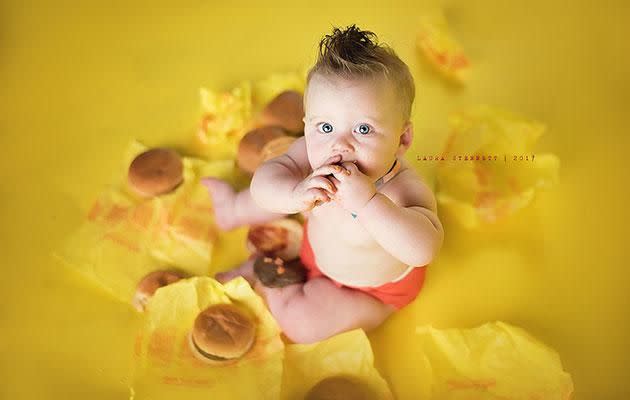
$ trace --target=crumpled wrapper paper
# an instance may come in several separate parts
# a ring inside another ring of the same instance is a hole
[[[330,377],[343,376],[352,376],[370,388],[370,393],[375,393],[375,399],[383,400],[394,399],[387,383],[380,375],[373,365],[373,352],[369,341],[364,331],[360,329],[355,329],[332,337],[326,340],[311,344],[295,344],[287,345],[285,349],[285,364],[281,400],[303,399],[309,390],[322,380]]]
[[[436,196],[438,202],[443,209],[452,214],[465,227],[471,229],[499,221],[528,205],[538,190],[552,187],[558,181],[559,159],[556,155],[533,153],[533,146],[546,129],[542,124],[525,119],[503,110],[481,105],[453,114],[450,119],[451,132],[443,153],[444,160],[438,161],[436,172],[437,191]],[[461,160],[452,158],[462,156]],[[521,160],[521,156],[529,158]]]
[[[233,162],[227,161],[209,162],[183,156],[184,170],[184,182],[171,193],[153,198],[140,198],[127,185],[127,170],[133,158],[149,148],[134,140],[128,147],[119,172],[120,181],[110,187],[95,201],[84,222],[55,255],[68,265],[96,283],[122,301],[130,303],[138,282],[149,272],[162,269],[176,269],[190,275],[204,275],[208,273],[214,243],[218,234],[212,210],[212,204],[206,189],[199,182],[200,178],[208,175],[228,177],[234,168]]]
[[[421,17],[420,22],[419,31],[416,38],[416,46],[421,51],[432,66],[446,78],[456,82],[463,83],[469,75],[470,67],[470,62],[459,43],[452,34],[443,13],[439,12],[435,12]]]
[[[416,328],[416,339],[411,350],[417,354],[420,362],[413,366],[420,390],[417,399],[461,400],[566,400],[570,399],[573,392],[573,384],[570,374],[564,371],[557,353],[534,338],[522,329],[502,322],[493,322],[470,329],[449,329],[441,330],[428,326],[420,326]]]
[[[282,379],[284,347],[278,326],[262,300],[252,289],[245,279],[238,277],[223,285],[210,277],[194,277],[158,289],[148,303],[143,328],[136,339],[132,377],[131,399],[139,400],[144,399],[156,400],[165,399],[250,399],[279,399]],[[189,346],[189,335],[198,314],[211,305],[224,303],[234,304],[253,317],[257,328],[255,341],[251,349],[242,358],[219,365],[204,362],[195,356]]]
[[[200,88],[200,100],[201,118],[190,147],[193,153],[203,158],[212,160],[221,159],[236,159],[239,143],[245,134],[257,127],[256,116],[271,100],[283,91],[292,90],[303,93],[306,85],[306,75],[309,68],[305,67],[296,72],[278,73],[272,74],[258,81],[244,80],[229,91],[219,91],[206,88]]]
[[[250,81],[245,80],[231,90],[222,92],[200,87],[200,97],[201,119],[200,124],[192,140],[191,149],[195,154],[207,159],[235,159],[240,140],[249,131],[252,117],[252,86]]]

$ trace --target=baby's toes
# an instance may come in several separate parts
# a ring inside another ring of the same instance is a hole
[[[238,225],[234,219],[234,217],[229,209],[227,210],[224,208],[216,208],[215,211],[215,224],[219,227],[221,231],[229,231],[237,227]]]
[[[214,275],[214,279],[223,284],[224,283],[226,282],[225,278],[225,274],[223,273],[218,273]]]
[[[224,271],[226,272],[222,272],[215,274],[214,279],[223,284],[230,281],[231,280],[238,276],[238,275],[239,274],[234,271]]]
[[[221,283],[227,282],[239,276],[240,276],[247,280],[252,286],[256,278],[253,269],[253,262],[251,258],[239,267],[226,271],[220,272],[215,274],[214,278]]]
[[[200,183],[207,188],[213,200],[219,203],[229,199],[234,196],[234,190],[229,183],[217,178],[211,177],[205,177],[200,180]]]
[[[247,280],[250,284],[253,287],[257,279],[253,267],[253,263],[247,263],[244,268],[241,272],[241,276]]]

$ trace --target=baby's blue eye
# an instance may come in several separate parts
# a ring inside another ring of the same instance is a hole
[[[332,132],[333,128],[329,123],[323,123],[321,126],[324,133],[328,133]]]
[[[360,133],[363,135],[368,134],[370,131],[370,126],[365,124],[361,124],[358,129],[359,133]]]

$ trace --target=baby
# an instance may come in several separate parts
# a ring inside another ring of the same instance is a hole
[[[367,331],[379,326],[391,313],[414,301],[423,284],[426,267],[435,257],[442,245],[443,229],[437,216],[434,194],[402,157],[412,143],[413,131],[410,115],[415,93],[414,82],[408,68],[390,48],[373,43],[374,33],[360,30],[354,25],[343,31],[336,28],[321,41],[319,58],[308,74],[304,100],[304,136],[295,141],[286,153],[262,164],[255,172],[249,189],[236,194],[227,183],[211,178],[203,180],[213,198],[217,222],[222,229],[229,229],[245,224],[261,223],[299,212],[305,217],[304,234],[300,257],[307,270],[307,282],[278,288],[264,287],[253,272],[254,256],[236,269],[216,275],[216,279],[225,282],[242,275],[263,298],[286,336],[295,343],[312,343],[352,329],[361,328]]]

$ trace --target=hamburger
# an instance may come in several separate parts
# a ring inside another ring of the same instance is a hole
[[[282,148],[287,139],[283,139],[283,141],[277,142],[271,147],[268,146],[263,154],[263,150],[269,143],[276,139],[286,138],[287,134],[282,128],[275,126],[265,126],[253,130],[246,133],[240,141],[237,152],[237,164],[239,168],[248,173],[253,174],[260,164],[264,162],[265,153],[269,158],[271,149]]]
[[[132,305],[140,312],[144,311],[149,300],[159,288],[172,284],[184,278],[183,274],[176,271],[160,270],[151,272],[141,279],[136,288],[136,291],[132,300]]]
[[[216,362],[223,362],[238,359],[244,356],[254,344],[256,332],[255,324],[247,314],[238,307],[232,304],[216,304],[210,306],[199,313],[195,320],[189,339],[190,348],[197,357],[205,361]]]
[[[307,278],[307,272],[305,268],[302,264],[299,258],[286,262],[282,259],[278,257],[273,258],[264,256],[256,259],[253,266],[254,272],[257,277],[264,286],[279,288],[294,284],[306,282]]]
[[[151,197],[165,194],[170,192],[177,188],[183,181],[183,163],[181,158],[178,153],[174,150],[166,148],[155,148],[146,151],[138,155],[131,163],[128,170],[128,181],[131,188],[138,194],[143,197]]]
[[[266,105],[259,115],[258,122],[258,126],[278,126],[295,136],[303,135],[304,127],[303,117],[304,118],[303,98],[302,94],[293,90],[286,90],[279,94]]]
[[[303,236],[303,227],[299,222],[291,218],[282,218],[267,223],[251,225],[248,231],[246,246],[252,253],[257,252],[269,257],[277,256],[285,260],[292,260],[298,257]]]

